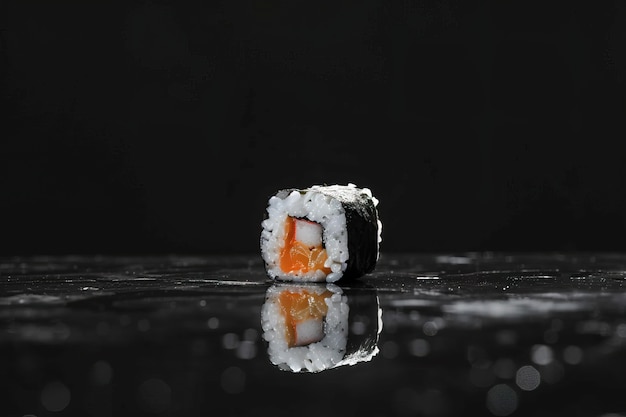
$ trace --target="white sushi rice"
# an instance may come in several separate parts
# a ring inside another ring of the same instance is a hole
[[[308,188],[303,195],[298,191],[293,191],[284,199],[274,196],[269,199],[267,210],[268,218],[262,222],[261,245],[261,254],[267,266],[267,272],[272,278],[302,282],[334,282],[340,279],[347,267],[347,261],[349,257],[345,211],[340,202],[320,192],[318,185]],[[307,219],[321,225],[323,231],[322,239],[328,256],[324,266],[332,271],[327,275],[321,270],[310,271],[306,273],[298,272],[286,274],[280,267],[280,254],[285,238],[285,223],[288,216]],[[353,183],[349,186],[356,188]]]
[[[263,337],[268,343],[268,355],[271,362],[282,369],[294,372],[317,372],[341,365],[346,352],[348,333],[348,323],[349,309],[347,297],[342,294],[342,289],[332,283],[324,286],[295,285],[272,286],[267,290],[266,299],[261,312],[261,323],[263,331]],[[333,295],[325,299],[328,309],[323,325],[323,338],[317,342],[302,346],[289,347],[285,331],[286,323],[279,304],[278,297],[282,291],[297,291],[306,287],[306,291],[321,294],[326,291],[331,291]]]

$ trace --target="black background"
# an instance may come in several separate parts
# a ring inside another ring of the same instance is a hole
[[[384,225],[382,251],[551,250],[626,250],[626,7],[622,1],[560,1],[364,0],[354,1],[235,0],[195,2],[60,2],[4,1],[0,7],[2,117],[0,135],[0,255],[74,253],[258,252],[260,225],[268,196],[281,188],[352,182],[371,189],[380,202],[379,211]]]

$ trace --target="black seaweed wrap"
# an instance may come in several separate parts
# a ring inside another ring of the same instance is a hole
[[[322,193],[339,201],[345,210],[349,257],[347,267],[342,276],[342,280],[356,278],[373,271],[376,265],[378,258],[378,214],[372,198],[364,192],[357,188],[347,188],[325,187],[318,190]]]

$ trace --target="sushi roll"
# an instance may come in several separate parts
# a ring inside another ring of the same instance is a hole
[[[378,299],[375,293],[367,292],[362,294],[367,300],[357,296],[349,297],[341,288],[334,284],[302,284],[278,283],[268,288],[261,313],[261,323],[264,339],[268,344],[267,350],[270,361],[280,369],[293,372],[318,372],[329,369],[371,360],[378,352],[377,343],[382,324],[382,312],[378,306]],[[357,306],[356,311],[351,310],[351,305]]]
[[[357,278],[374,270],[379,257],[382,226],[377,209],[378,201],[368,188],[359,188],[353,184],[346,185],[315,185],[305,189],[289,189],[281,190],[269,198],[260,239],[261,253],[267,273],[272,279],[301,282],[335,282],[341,279]]]

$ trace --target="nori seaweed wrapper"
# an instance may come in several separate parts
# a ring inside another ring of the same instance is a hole
[[[318,191],[339,201],[345,210],[349,257],[347,267],[342,276],[342,280],[356,278],[371,272],[375,269],[379,254],[378,233],[378,214],[377,209],[371,197],[360,188],[336,186],[318,187]]]

